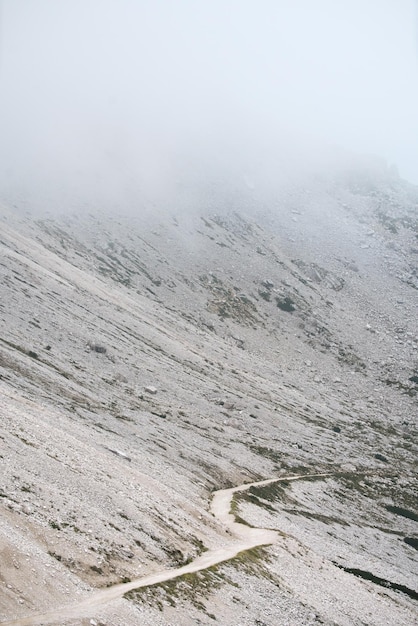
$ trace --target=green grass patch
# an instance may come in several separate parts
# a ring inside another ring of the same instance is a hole
[[[124,598],[140,605],[146,604],[155,606],[163,612],[164,606],[176,606],[180,603],[189,602],[196,608],[204,613],[213,620],[213,616],[207,613],[204,600],[209,598],[212,593],[226,584],[234,587],[238,587],[225,570],[231,566],[250,575],[261,576],[273,580],[272,576],[265,566],[268,556],[266,549],[262,547],[257,547],[241,552],[228,562],[218,564],[197,572],[184,574],[170,580],[133,590],[124,594]]]

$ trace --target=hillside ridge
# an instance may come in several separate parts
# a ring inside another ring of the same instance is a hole
[[[228,532],[213,516],[207,504],[213,491],[291,474],[334,473],[323,482],[293,482],[276,488],[259,487],[235,498],[233,512],[242,523],[280,531],[280,540],[253,561],[251,554],[199,579],[99,607],[82,622],[69,619],[61,624],[180,624],[212,623],[272,626],[291,622],[299,624],[413,624],[417,601],[398,589],[412,589],[416,568],[416,400],[418,385],[417,268],[418,190],[398,179],[374,181],[352,173],[348,178],[291,188],[266,198],[256,189],[230,192],[226,204],[222,189],[213,189],[200,209],[108,213],[103,211],[37,215],[0,207],[0,356],[1,420],[0,623],[86,600],[99,589],[180,566],[229,543]],[[372,580],[388,580],[396,586],[384,590]],[[369,581],[352,573],[370,572]]]

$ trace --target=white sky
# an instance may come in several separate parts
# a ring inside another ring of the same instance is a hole
[[[119,183],[147,168],[148,176],[158,181],[168,168],[167,154],[212,154],[230,144],[251,152],[253,144],[274,143],[294,135],[380,156],[397,165],[402,176],[418,184],[418,12],[415,0],[0,0],[0,190],[14,185],[30,192],[31,186],[61,186],[68,190],[79,175],[93,184],[108,178],[108,171],[120,171]]]

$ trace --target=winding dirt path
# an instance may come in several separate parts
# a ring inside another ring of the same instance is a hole
[[[253,528],[237,522],[231,511],[231,504],[235,493],[245,491],[254,486],[262,486],[277,482],[286,482],[334,475],[329,473],[322,473],[274,478],[242,485],[214,492],[210,506],[210,510],[216,519],[222,523],[236,538],[230,545],[217,549],[209,550],[188,564],[179,568],[166,570],[126,583],[118,584],[100,591],[95,592],[86,599],[43,614],[39,614],[1,623],[2,626],[38,626],[62,622],[69,619],[80,619],[84,617],[92,617],[96,609],[115,600],[122,598],[124,594],[130,591],[180,577],[184,574],[197,572],[230,560],[237,556],[241,552],[253,548],[274,543],[279,535],[274,531],[261,528]]]

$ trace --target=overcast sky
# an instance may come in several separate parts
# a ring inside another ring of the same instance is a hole
[[[418,12],[415,0],[0,0],[0,194],[27,193],[36,186],[72,195],[75,185],[113,185],[115,195],[123,185],[132,185],[143,176],[157,186],[173,168],[173,161],[183,156],[190,165],[202,154],[209,161],[234,146],[238,152],[262,151],[262,145],[298,140],[337,144],[354,151],[377,154],[398,166],[401,176],[418,184]]]

